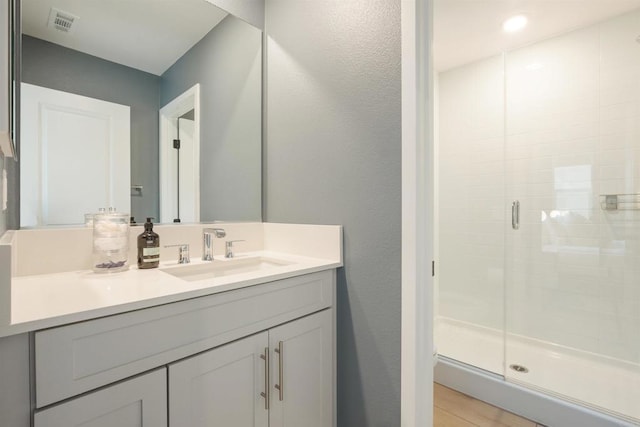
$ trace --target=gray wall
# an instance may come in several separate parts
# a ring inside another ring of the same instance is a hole
[[[201,98],[201,142],[200,161],[201,221],[219,220],[261,221],[261,140],[262,128],[261,113],[262,103],[261,90],[262,68],[262,32],[230,14],[206,36],[162,75],[161,105],[165,105],[195,84],[200,82]]]
[[[29,345],[29,334],[23,334],[0,338],[0,426],[5,427],[30,427],[30,399],[29,380],[30,376],[29,367],[30,362]]]
[[[271,222],[342,224],[344,228],[344,248],[345,266],[338,274],[338,418],[340,427],[400,426],[401,264],[401,93],[400,0],[352,0],[334,1],[266,0],[267,66],[267,118],[265,150],[265,220]]]
[[[144,186],[143,197],[132,197],[131,213],[139,222],[147,216],[159,217],[158,150],[159,127],[158,114],[160,86],[160,77],[155,75],[108,61],[35,38],[23,34],[22,69],[22,81],[28,83],[112,102],[131,106],[131,179],[133,184],[140,184]]]

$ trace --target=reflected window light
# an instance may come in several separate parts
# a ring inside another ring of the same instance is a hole
[[[545,211],[541,211],[541,220],[542,222],[546,221],[547,217],[547,215]]]
[[[551,218],[563,217],[568,216],[571,212],[588,220],[592,216],[593,204],[592,177],[592,164],[585,165],[581,165],[557,167],[554,170],[554,185],[556,210],[550,213]]]
[[[549,216],[550,218],[555,219],[561,218],[569,216],[570,212],[571,211],[563,210],[554,210],[550,212]]]

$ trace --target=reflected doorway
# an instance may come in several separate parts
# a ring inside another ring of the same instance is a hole
[[[200,117],[199,84],[197,84],[170,102],[160,110],[160,214],[159,223],[192,223],[200,221],[200,193],[199,170],[200,135]]]

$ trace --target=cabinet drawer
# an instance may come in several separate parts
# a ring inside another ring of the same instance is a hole
[[[102,427],[106,426],[133,427],[145,426],[154,427],[167,427],[167,384],[166,369],[161,369],[77,398],[56,406],[39,411],[34,414],[34,427]]]
[[[333,301],[335,271],[331,270],[283,280],[166,305],[36,332],[35,337],[35,357],[36,407],[41,407],[154,368],[331,306]]]

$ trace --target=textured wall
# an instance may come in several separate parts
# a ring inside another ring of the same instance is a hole
[[[200,83],[201,99],[201,135],[200,162],[201,220],[243,220],[256,221],[261,219],[261,192],[262,80],[262,32],[239,19],[229,15],[162,75],[161,105],[165,105],[195,84]]]
[[[76,51],[29,36],[23,35],[22,74],[22,81],[28,83],[111,102],[127,105],[131,106],[131,183],[144,185],[143,197],[132,197],[131,206],[131,214],[139,221],[148,216],[158,217],[158,140],[159,136],[158,111],[160,87],[160,77]]]
[[[0,338],[0,384],[0,424],[4,427],[30,427],[30,421],[29,356],[29,337],[27,333],[23,334]]]
[[[345,266],[338,274],[338,418],[340,426],[400,426],[401,254],[401,141],[400,0],[303,1],[297,0],[266,0],[267,64],[267,119],[264,164],[264,218],[270,222],[340,224],[344,226],[344,248]]]

